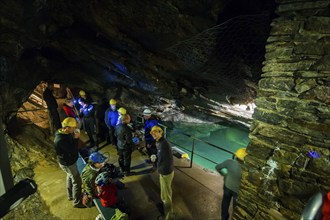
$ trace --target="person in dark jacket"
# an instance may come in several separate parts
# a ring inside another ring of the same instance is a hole
[[[104,141],[106,141],[107,144],[110,143],[109,140],[109,135],[108,128],[105,122],[105,113],[108,108],[109,104],[109,102],[107,99],[103,98],[102,98],[96,103],[98,103],[95,107],[95,114],[96,122],[98,133],[98,143],[100,143]]]
[[[54,132],[61,128],[61,122],[57,108],[58,108],[58,105],[56,100],[53,95],[52,91],[51,91],[47,82],[46,81],[43,85],[44,92],[43,93],[43,98],[45,101],[47,106],[49,117],[50,126],[50,130],[51,134],[52,134],[56,133]]]
[[[146,109],[143,111],[143,115],[145,120],[144,133],[144,137],[146,144],[146,148],[149,158],[147,161],[148,163],[152,163],[150,159],[151,155],[153,155],[157,154],[157,148],[156,150],[155,140],[151,134],[150,132],[152,128],[153,127],[157,125],[159,123],[157,119],[152,113],[150,109]],[[155,169],[156,166],[156,165],[157,164],[153,163]]]
[[[68,200],[73,200],[73,206],[76,208],[84,208],[81,202],[81,179],[78,170],[77,166],[78,154],[78,141],[80,134],[79,132],[75,132],[76,126],[77,126],[75,118],[69,117],[63,120],[62,124],[62,128],[57,131],[55,135],[54,143],[57,156],[59,164],[61,168],[67,175],[67,182],[66,184],[67,188]]]
[[[246,152],[246,148],[240,148],[235,152],[236,160],[231,159],[227,159],[227,160],[215,166],[216,169],[220,174],[224,176],[224,193],[222,201],[221,210],[221,219],[225,220],[229,219],[229,208],[231,199],[233,198],[233,207],[236,207],[237,194],[238,194],[240,184],[241,176],[241,166],[247,153]]]
[[[86,101],[82,99],[79,99],[78,102],[80,105],[81,106],[80,111],[80,117],[82,118],[83,126],[88,135],[90,142],[90,148],[94,147],[98,148],[97,137],[97,130],[95,116],[95,108],[92,104],[86,103]]]
[[[105,115],[105,122],[109,131],[109,138],[110,144],[115,145],[117,144],[117,142],[115,134],[115,128],[118,120],[119,114],[119,113],[116,108],[116,103],[117,103],[115,99],[110,99],[109,102],[110,107],[106,110]]]
[[[160,181],[161,199],[163,203],[165,215],[166,220],[173,218],[172,195],[172,186],[171,186],[174,175],[174,169],[173,160],[172,149],[169,143],[163,136],[163,131],[161,127],[157,126],[153,126],[150,132],[153,137],[156,141],[156,145],[158,150],[157,155],[158,160],[157,165],[158,172],[160,176]]]
[[[131,158],[132,151],[133,145],[132,136],[132,132],[128,126],[127,124],[131,121],[129,117],[124,115],[121,119],[122,119],[122,123],[116,126],[115,133],[115,134],[117,138],[117,144],[118,156],[119,156],[118,160],[120,168],[122,172],[125,176],[131,175],[134,174],[130,172]]]

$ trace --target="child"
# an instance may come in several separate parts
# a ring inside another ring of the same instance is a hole
[[[96,196],[100,199],[102,206],[107,207],[112,207],[116,206],[117,200],[117,189],[116,184],[112,182],[111,174],[107,172],[103,172],[99,174],[98,175],[95,180],[96,194]]]

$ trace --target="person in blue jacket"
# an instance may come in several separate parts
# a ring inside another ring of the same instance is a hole
[[[153,115],[152,114],[151,110],[147,108],[143,112],[143,116],[145,120],[144,133],[144,137],[146,144],[146,148],[149,158],[146,163],[153,163],[155,169],[156,167],[156,160],[155,162],[151,162],[150,158],[152,154],[153,155],[156,155],[157,153],[156,142],[152,135],[150,133],[152,127],[157,126],[159,123],[158,119]]]
[[[109,102],[110,107],[106,110],[105,115],[105,123],[109,131],[109,143],[116,146],[117,142],[115,134],[115,128],[118,120],[119,114],[118,110],[117,112],[116,103],[117,103],[115,99],[110,99]]]
[[[94,148],[94,147],[98,148],[97,131],[95,115],[95,107],[91,104],[87,103],[85,100],[80,98],[78,101],[81,107],[79,111],[80,111],[80,113],[79,117],[82,118],[83,126],[88,135],[90,141],[90,145],[89,148]]]

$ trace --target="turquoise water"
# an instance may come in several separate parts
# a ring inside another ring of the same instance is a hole
[[[205,168],[213,170],[216,164],[220,163],[229,158],[232,158],[232,154],[229,153],[211,146],[203,142],[204,141],[225,149],[231,152],[235,152],[237,149],[248,146],[249,141],[248,134],[248,130],[243,129],[239,128],[222,125],[209,124],[209,125],[202,124],[188,123],[178,123],[174,125],[174,129],[168,129],[167,134],[167,139],[172,142],[172,146],[177,146],[188,154],[191,159],[191,154],[193,139],[187,136],[194,137],[201,140],[195,140],[195,146],[194,151],[193,162]]]

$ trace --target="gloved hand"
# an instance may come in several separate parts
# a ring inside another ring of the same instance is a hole
[[[80,129],[76,128],[74,131],[74,138],[77,139],[80,137]]]
[[[223,176],[225,176],[229,173],[228,172],[227,168],[223,168],[220,170],[220,174]]]
[[[152,154],[150,157],[151,162],[155,163],[154,162],[156,161],[157,157],[155,154]]]

